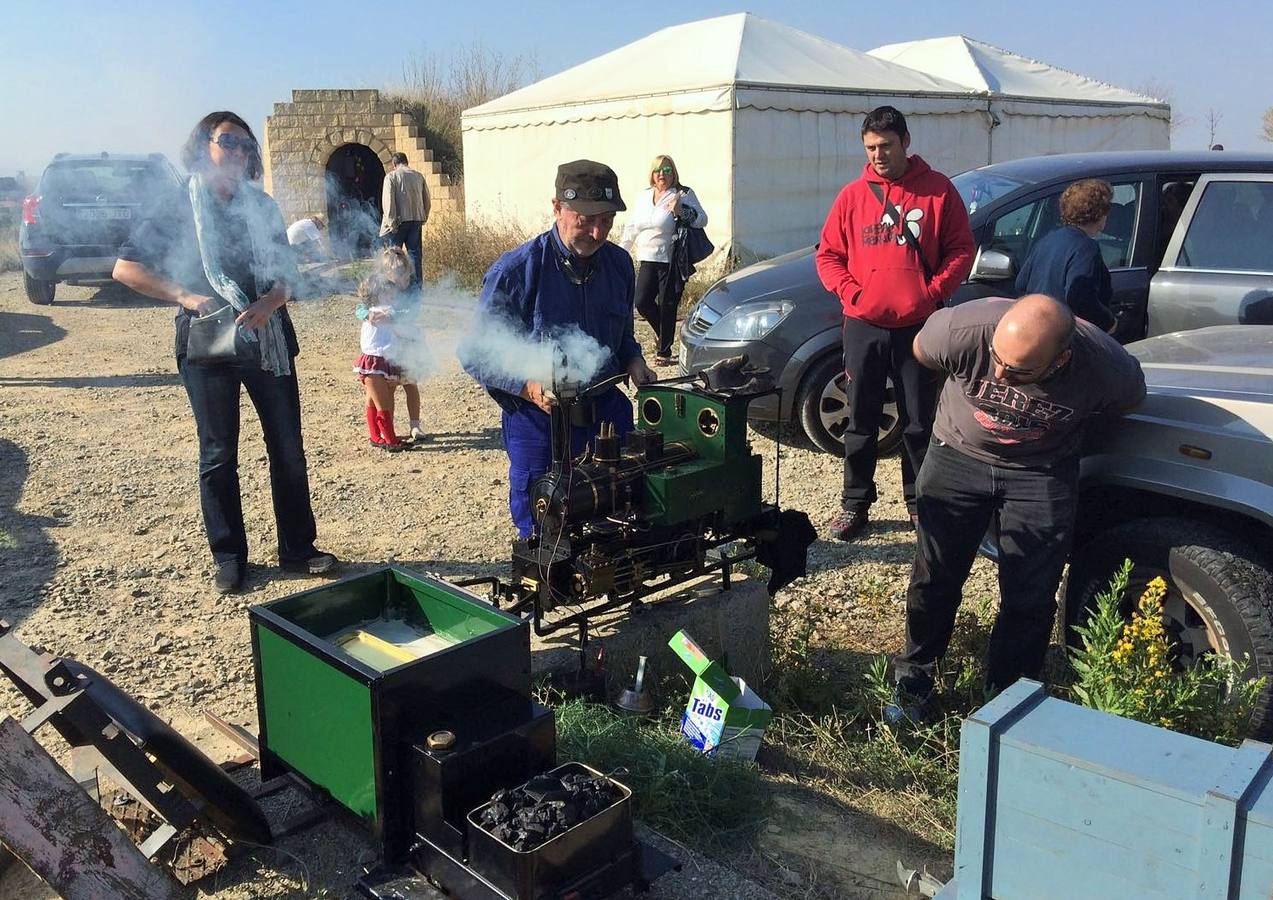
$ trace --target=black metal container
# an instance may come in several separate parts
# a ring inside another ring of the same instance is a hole
[[[608,779],[623,795],[610,806],[576,826],[529,851],[516,850],[481,827],[479,819],[489,802],[468,813],[469,868],[511,900],[545,900],[576,892],[582,896],[602,896],[632,881],[638,870],[637,845],[634,838],[630,788],[613,779]],[[558,777],[577,773],[598,777],[607,777],[582,763],[568,762],[546,773]]]

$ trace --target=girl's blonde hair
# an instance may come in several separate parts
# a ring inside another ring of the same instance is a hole
[[[383,247],[374,259],[372,274],[363,280],[358,288],[357,295],[364,302],[376,299],[388,286],[399,271],[412,274],[411,262],[406,252],[400,247]]]
[[[654,186],[654,171],[666,164],[672,167],[672,185],[675,189],[680,187],[679,172],[674,161],[671,157],[664,154],[660,154],[654,158],[650,166],[649,186]]]

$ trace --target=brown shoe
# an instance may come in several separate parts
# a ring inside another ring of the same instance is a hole
[[[829,534],[832,539],[847,542],[853,540],[864,531],[869,522],[868,507],[860,507],[852,510],[843,510],[834,517],[829,524]]]

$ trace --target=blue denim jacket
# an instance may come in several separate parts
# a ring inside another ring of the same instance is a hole
[[[584,284],[575,285],[562,269],[559,256],[569,254],[554,228],[502,255],[484,276],[479,303],[479,317],[498,317],[524,329],[529,336],[539,337],[568,326],[577,326],[611,352],[610,358],[595,377],[596,382],[623,372],[642,353],[634,335],[634,268],[629,254],[613,243],[605,242],[590,259],[596,269]],[[523,386],[513,380],[475,371],[467,360],[462,360],[465,368],[505,409],[519,405],[516,400]],[[570,254],[567,258],[578,264],[577,258]]]

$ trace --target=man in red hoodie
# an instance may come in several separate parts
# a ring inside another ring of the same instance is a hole
[[[913,524],[916,518],[915,479],[931,437],[939,380],[913,357],[913,339],[928,317],[950,296],[971,271],[975,247],[964,202],[949,179],[934,170],[918,155],[906,156],[911,140],[903,114],[892,106],[873,109],[863,121],[862,134],[867,160],[861,177],[843,187],[826,218],[816,256],[817,271],[824,286],[839,297],[845,315],[842,336],[848,406],[842,510],[830,523],[831,538],[851,541],[868,525],[870,504],[877,498],[874,481],[878,432],[888,375],[892,377],[903,434],[902,472],[904,497]]]

